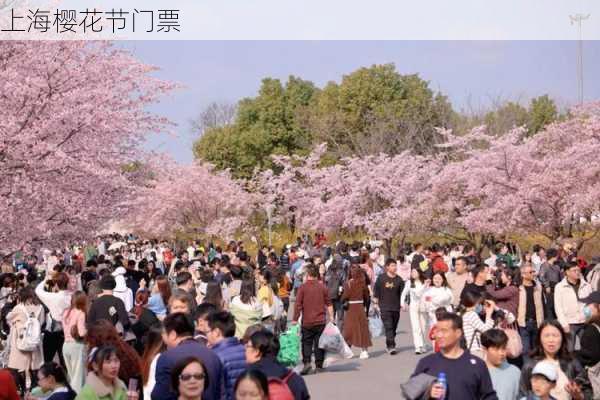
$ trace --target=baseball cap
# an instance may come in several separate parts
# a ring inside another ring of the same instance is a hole
[[[535,366],[532,371],[532,375],[542,375],[547,379],[552,382],[556,382],[558,377],[557,371],[557,367],[553,364],[549,362],[545,361],[539,361]]]
[[[583,299],[580,299],[581,302],[585,304],[590,304],[594,303],[596,304],[600,304],[600,290],[599,290],[592,292],[590,295]]]

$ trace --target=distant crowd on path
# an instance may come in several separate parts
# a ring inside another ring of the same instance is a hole
[[[420,360],[411,378],[403,387],[406,398],[467,399],[490,399],[511,400],[524,399],[591,400],[600,398],[600,265],[595,258],[590,265],[577,254],[574,246],[568,243],[559,248],[534,247],[531,252],[520,254],[509,244],[499,243],[487,259],[481,261],[470,247],[456,248],[440,252],[437,247],[426,250],[419,244],[407,258],[412,276],[405,286],[406,294],[402,296],[402,307],[408,305],[416,354],[435,351]]]
[[[337,325],[347,346],[359,349],[358,358],[368,360],[373,337],[383,333],[388,355],[396,355],[396,334],[402,310],[408,310],[416,354],[434,353],[422,358],[408,387],[419,388],[418,398],[471,399],[493,398],[592,399],[599,394],[592,374],[598,370],[600,334],[598,304],[599,266],[585,263],[571,247],[543,249],[539,246],[521,255],[511,244],[500,243],[488,259],[481,260],[470,246],[433,244],[429,249],[419,244],[401,248],[395,259],[385,257],[377,241],[329,244],[322,233],[313,238],[306,235],[279,251],[264,246],[253,258],[240,242],[230,242],[225,248],[196,240],[181,248],[169,243],[116,235],[103,236],[94,243],[16,255],[10,264],[2,265],[0,304],[3,343],[2,360],[10,373],[0,377],[13,385],[1,385],[25,397],[56,400],[220,399],[310,399],[310,394],[302,376],[325,371],[330,360],[320,341],[331,332],[328,323]],[[281,360],[281,335],[298,325],[301,339],[298,374]],[[557,373],[544,396],[539,369]],[[379,334],[371,324],[383,326]]]

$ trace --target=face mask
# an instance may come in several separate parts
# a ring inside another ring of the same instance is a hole
[[[481,304],[477,304],[474,310],[474,312],[478,314],[482,313],[483,310],[483,306]]]
[[[589,305],[585,305],[583,309],[583,314],[586,320],[588,320],[592,318],[593,312],[590,306]]]

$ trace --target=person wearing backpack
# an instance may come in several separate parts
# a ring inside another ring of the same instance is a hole
[[[338,253],[333,258],[333,260],[326,272],[325,277],[325,283],[329,297],[333,306],[334,318],[336,321],[339,328],[342,329],[342,326],[344,317],[343,302],[341,301],[343,288],[346,280],[346,268],[345,268],[347,261],[342,258]]]
[[[245,346],[245,350],[246,360],[249,365],[249,369],[261,371],[268,378],[268,386],[269,400],[306,400],[310,399],[310,395],[304,379],[292,370],[285,367],[277,361],[277,355],[279,352],[279,341],[275,335],[264,328],[251,335]]]
[[[17,380],[17,384],[22,394],[28,389],[26,386],[26,374],[29,374],[31,385],[30,387],[34,387],[37,381],[37,376],[36,372],[43,363],[41,327],[44,321],[44,310],[42,306],[39,302],[32,288],[26,287],[21,289],[18,295],[17,305],[13,309],[7,316],[7,320],[11,327],[9,339],[9,343],[10,349],[8,363],[8,368],[16,372]]]

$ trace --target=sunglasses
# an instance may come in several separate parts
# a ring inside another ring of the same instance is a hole
[[[196,374],[182,374],[179,376],[180,380],[185,382],[188,381],[193,378],[194,379],[198,381],[204,380],[205,378],[205,374],[203,373],[198,373]]]

